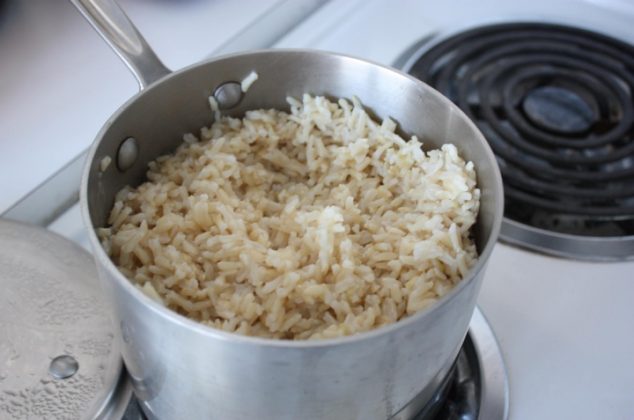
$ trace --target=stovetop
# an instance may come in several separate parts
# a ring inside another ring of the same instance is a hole
[[[557,419],[634,418],[634,401],[630,398],[634,383],[633,335],[626,334],[634,317],[634,262],[591,263],[551,257],[499,243],[491,256],[478,303],[498,337],[509,375],[510,402],[509,419]],[[578,26],[603,33],[632,44],[634,40],[631,24],[634,19],[634,7],[626,0],[534,0],[530,2],[511,2],[496,0],[440,2],[428,0],[402,0],[396,8],[393,3],[377,0],[351,0],[328,3],[299,24],[274,46],[281,47],[317,48],[342,52],[401,67],[405,63],[396,61],[403,56],[408,57],[421,46],[422,41],[484,24],[526,20]],[[77,118],[75,114],[70,115],[77,132],[89,138],[114,109],[117,100],[100,108],[93,98],[100,93],[93,90],[91,95],[77,99],[78,109],[89,109],[90,118]],[[53,218],[49,228],[86,246],[84,232],[78,207],[74,206]],[[64,102],[47,100],[38,103],[58,112],[38,112],[37,121],[44,127],[57,127],[57,121],[68,113],[55,104]],[[100,63],[107,61],[119,65],[108,49],[81,43],[75,48],[84,49]],[[158,33],[179,16],[169,12],[165,17],[154,15],[145,23]],[[48,97],[71,91],[73,78],[46,84]],[[66,53],[66,44],[51,53],[64,69],[73,68],[73,58]],[[13,121],[26,121],[24,107],[8,106],[6,116]],[[70,25],[61,32],[66,39],[97,39],[93,36],[83,37],[77,27]],[[62,129],[56,129],[48,137],[57,152],[64,148]],[[20,167],[9,170],[5,167],[2,177],[10,177],[18,187],[21,182]],[[61,185],[74,182],[81,167],[80,158],[70,167],[75,171],[67,179],[58,178]],[[177,61],[183,58],[172,51],[158,42],[159,53],[167,53],[166,62]],[[20,148],[20,141],[2,142],[2,152],[10,154]],[[24,89],[21,93],[26,98],[43,92],[40,84],[33,84],[33,90]],[[12,133],[14,140],[34,134],[30,130]],[[196,41],[202,44],[205,35],[201,25]],[[56,198],[43,195],[42,208]],[[124,90],[134,85],[131,76]],[[40,224],[48,224],[51,220],[38,219]],[[25,79],[32,80],[33,74],[24,74]],[[116,73],[117,80],[128,75]],[[36,171],[43,181],[47,175]],[[77,199],[70,190],[69,200]],[[537,94],[548,96],[552,91]],[[170,9],[169,3],[160,8]],[[58,72],[56,77],[66,77]]]
[[[634,316],[634,262],[594,263],[552,257],[499,243],[492,254],[478,302],[498,337],[508,369],[510,389],[510,419],[559,419],[634,418],[634,403],[629,390],[634,389],[634,361],[629,354],[634,345],[634,336],[624,334]],[[326,6],[277,44],[282,47],[308,47],[336,51],[403,67],[402,57],[408,58],[425,43],[436,37],[444,38],[463,30],[487,24],[523,21],[535,21],[576,26],[602,33],[634,45],[634,33],[631,29],[634,13],[632,2],[615,0],[534,0],[530,2],[509,2],[496,0],[440,2],[429,0],[403,0],[397,9],[391,2],[369,1],[348,2],[346,7]]]
[[[476,123],[487,139],[497,157],[504,181],[506,222],[502,239],[554,254],[594,260],[634,258],[634,79],[634,46],[602,34],[570,26],[530,22],[514,22],[477,27],[446,38],[434,39],[413,54],[404,67],[409,73],[433,86],[457,104]],[[515,227],[531,233],[539,233],[539,241],[526,241],[525,233],[505,229],[512,222]]]

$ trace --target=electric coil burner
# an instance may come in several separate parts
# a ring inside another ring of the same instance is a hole
[[[506,203],[502,240],[547,253],[585,259],[634,259],[634,47],[604,35],[577,28],[541,23],[512,23],[480,27],[424,44],[406,65],[405,70],[434,87],[453,101],[476,123],[487,139],[497,157],[503,177]]]

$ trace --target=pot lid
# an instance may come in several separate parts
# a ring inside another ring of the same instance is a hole
[[[132,392],[123,368],[119,346],[104,297],[98,284],[96,269],[91,255],[69,240],[41,228],[0,219],[0,381],[0,418],[28,419],[39,418],[62,419],[108,419],[121,418]]]

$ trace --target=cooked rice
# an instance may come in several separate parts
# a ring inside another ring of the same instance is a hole
[[[101,172],[105,172],[109,166],[111,164],[112,160],[110,156],[106,156],[102,158],[100,162],[100,170]]]
[[[259,76],[257,72],[253,71],[250,74],[242,80],[241,84],[241,88],[242,92],[246,93],[254,82],[258,79]]]
[[[406,141],[395,133],[396,124],[388,118],[380,124],[373,121],[356,100],[333,103],[322,97],[303,96],[303,103],[289,97],[291,112],[256,110],[247,112],[243,119],[222,117],[209,128],[201,129],[200,140],[189,133],[173,155],[163,156],[149,164],[148,181],[134,189],[126,187],[117,196],[109,219],[110,227],[99,231],[105,248],[122,272],[151,298],[180,313],[212,327],[247,335],[288,339],[316,339],[348,335],[392,323],[425,308],[450,291],[467,273],[478,257],[469,231],[476,219],[480,197],[473,164],[460,158],[454,145],[446,144],[439,150],[423,151],[417,138]]]

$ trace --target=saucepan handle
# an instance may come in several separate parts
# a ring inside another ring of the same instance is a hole
[[[132,72],[138,81],[141,90],[170,73],[169,69],[163,64],[118,4],[113,0],[70,0],[100,35],[119,56]]]

